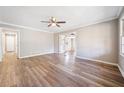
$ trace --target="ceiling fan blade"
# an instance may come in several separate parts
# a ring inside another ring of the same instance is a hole
[[[58,23],[66,23],[66,21],[57,21],[59,22],[55,22]]]
[[[57,27],[60,27],[60,25],[56,24]]]
[[[48,24],[48,28],[49,27],[53,24]]]
[[[51,23],[48,21],[39,21],[45,23]]]

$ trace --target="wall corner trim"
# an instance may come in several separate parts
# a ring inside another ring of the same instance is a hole
[[[117,67],[118,65],[119,70],[121,73],[124,79],[124,72],[120,66],[119,65],[118,63]]]
[[[117,64],[115,63],[109,62],[107,61],[97,60],[89,58],[78,56],[76,56],[77,58],[82,59],[93,61],[106,64],[117,66]]]

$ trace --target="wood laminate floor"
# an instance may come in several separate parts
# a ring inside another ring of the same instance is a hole
[[[107,87],[124,86],[124,80],[121,75],[118,68],[115,66],[110,65],[102,63],[85,60],[79,59],[72,56],[65,56],[61,54],[51,54],[33,57],[21,59],[16,59],[16,58],[15,54],[11,53],[9,53],[5,55],[3,62],[0,63],[0,86],[3,87],[28,87],[48,87],[52,86],[57,87],[95,87],[105,86]]]

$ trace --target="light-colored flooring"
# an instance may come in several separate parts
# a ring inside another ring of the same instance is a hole
[[[112,86],[110,87],[119,86],[124,86],[124,80],[121,75],[118,68],[115,66],[109,65],[102,63],[85,60],[75,58],[70,55],[71,56],[65,56],[62,54],[51,54],[33,57],[21,59],[17,59],[14,53],[9,53],[7,54],[6,54],[3,60],[4,61],[0,63],[0,86],[2,87],[6,86],[17,87],[15,86],[22,87],[43,87],[47,86],[47,87],[51,86],[58,87],[73,87],[71,86],[77,87],[79,86],[80,87],[103,86]]]

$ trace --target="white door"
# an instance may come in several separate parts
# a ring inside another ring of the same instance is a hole
[[[14,35],[6,35],[6,51],[10,52],[14,52],[15,50],[15,39],[14,41],[15,37]]]

